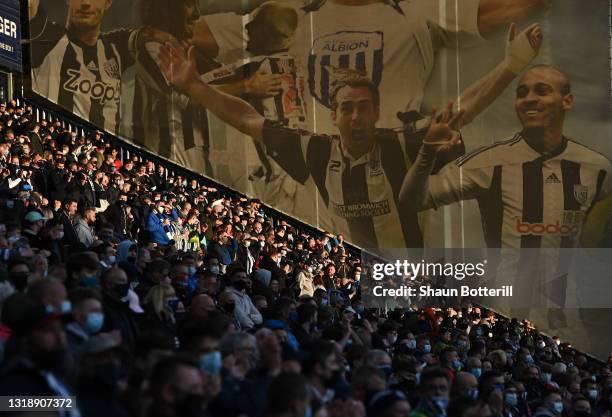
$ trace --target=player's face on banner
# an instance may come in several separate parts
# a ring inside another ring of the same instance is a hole
[[[263,54],[276,52],[288,48],[297,24],[297,15],[295,10],[285,6],[273,4],[265,4],[255,12],[252,20],[245,27],[248,35],[247,50],[254,54]]]
[[[194,0],[186,0],[183,5],[184,15],[184,25],[186,33],[190,36],[193,35],[193,28],[196,20],[200,17],[200,13],[198,5],[196,4]]]
[[[369,89],[365,87],[355,88],[348,86],[342,88],[337,92],[336,97],[337,106],[335,111],[332,112],[332,118],[340,133],[344,146],[350,151],[357,153],[363,153],[368,151],[371,147],[373,143],[375,125],[379,117],[379,110],[375,107],[373,98]]]
[[[67,0],[69,11],[69,24],[72,29],[82,30],[86,30],[98,28],[100,25],[104,14],[112,4],[112,0]]]
[[[562,75],[549,68],[534,68],[526,73],[519,82],[516,92],[515,110],[522,125],[525,129],[537,129],[562,128],[565,112],[573,106],[573,96],[565,90],[567,82]]]

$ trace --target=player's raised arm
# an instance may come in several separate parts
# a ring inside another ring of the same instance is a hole
[[[161,48],[159,54],[159,63],[164,75],[169,82],[192,97],[200,105],[207,108],[223,121],[259,141],[262,137],[263,124],[265,119],[247,102],[219,91],[200,80],[199,74],[196,69],[195,52],[195,47],[190,47],[186,58],[179,49],[166,42]]]
[[[551,0],[480,0],[478,11],[478,28],[480,33],[484,36],[509,23],[519,21],[545,9],[550,6]]]
[[[451,117],[453,105],[451,101],[445,110],[440,120],[436,120],[436,110],[434,109],[432,113],[431,122],[422,146],[414,163],[408,171],[404,179],[400,192],[399,199],[402,209],[416,212],[435,207],[429,191],[429,185],[430,175],[432,171],[437,153],[447,151],[460,143],[460,136],[458,132],[453,130],[451,126],[455,126],[457,121],[461,119],[463,110]]]
[[[539,24],[533,24],[517,35],[516,26],[513,22],[509,28],[506,46],[506,52],[504,60],[491,71],[471,85],[462,93],[459,103],[461,108],[466,110],[460,124],[465,125],[469,123],[495,100],[513,80],[521,72],[535,59],[539,52],[543,38]]]

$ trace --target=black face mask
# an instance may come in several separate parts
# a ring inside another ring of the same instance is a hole
[[[23,292],[27,286],[27,282],[29,277],[29,273],[23,272],[14,272],[9,275],[11,283],[15,288],[18,291]]]
[[[66,350],[62,349],[55,349],[53,350],[38,350],[30,355],[31,359],[37,367],[43,369],[53,371],[59,371],[63,370],[64,365],[66,356]]]
[[[116,284],[114,288],[116,293],[119,297],[119,298],[123,298],[127,296],[130,287],[128,282],[125,284]]]
[[[120,366],[114,363],[103,363],[95,365],[94,370],[94,377],[96,382],[101,385],[112,390],[113,391],[118,390],[117,382],[118,382],[120,375]]]
[[[331,376],[324,381],[325,386],[328,388],[332,388],[334,387],[340,382],[342,375],[340,370],[338,370],[333,372]]]
[[[233,315],[235,308],[235,303],[228,303],[222,305],[223,310],[229,314]]]
[[[234,281],[233,284],[234,288],[239,291],[245,290],[247,288],[246,283],[244,280],[236,280],[238,281]]]
[[[186,393],[183,397],[175,406],[177,411],[177,414],[184,417],[197,417],[201,416],[202,412],[202,408],[204,401],[204,396],[199,394]]]

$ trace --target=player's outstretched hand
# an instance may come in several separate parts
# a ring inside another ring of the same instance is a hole
[[[533,61],[538,54],[542,44],[543,36],[541,28],[538,23],[534,23],[517,35],[517,28],[515,23],[512,23],[509,28],[506,46],[505,66],[508,70],[515,74],[519,73]]]
[[[192,85],[199,81],[199,75],[196,69],[195,47],[191,46],[187,52],[187,56],[178,48],[167,41],[160,49],[158,56],[162,72],[169,83],[184,91],[189,91]]]
[[[436,152],[444,152],[449,150],[460,143],[461,141],[459,132],[455,131],[452,127],[456,125],[457,121],[463,116],[464,110],[461,110],[454,114],[453,113],[453,102],[449,102],[441,116],[442,117],[437,117],[437,111],[435,108],[432,110],[431,123],[422,144]]]

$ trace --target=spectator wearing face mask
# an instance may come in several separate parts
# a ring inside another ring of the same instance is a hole
[[[233,268],[228,274],[228,280],[231,283],[227,291],[233,296],[235,304],[234,315],[235,318],[240,325],[241,329],[251,329],[256,326],[262,324],[263,320],[262,316],[253,303],[247,292],[248,285],[247,280],[249,280],[245,270],[241,268]]]
[[[560,393],[556,390],[550,390],[543,395],[541,403],[534,412],[533,417],[558,417],[562,415],[564,409],[564,405]]]
[[[93,336],[99,334],[104,321],[104,315],[102,305],[101,298],[98,292],[94,290],[82,288],[73,290],[68,296],[72,306],[71,316],[72,320],[66,324],[65,328],[68,340],[68,345],[70,352],[77,353],[84,342]]]
[[[419,402],[416,407],[410,415],[412,417],[446,417],[449,401],[450,383],[446,371],[439,368],[426,368],[421,375],[421,380],[419,386],[419,391],[421,395]]]
[[[270,271],[272,275],[271,279],[279,282],[281,288],[285,288],[287,279],[287,275],[284,270],[280,267],[281,263],[282,255],[280,251],[273,247],[263,254],[260,262],[259,267]]]
[[[456,347],[449,346],[442,350],[439,355],[440,361],[440,365],[448,372],[449,378],[452,382],[457,372],[461,370],[463,365],[461,361],[458,353]]]
[[[478,379],[474,375],[468,372],[459,372],[455,377],[452,383],[450,398],[453,400],[462,397],[467,397],[475,400],[479,398]]]
[[[46,224],[41,245],[41,249],[47,250],[50,254],[48,260],[50,264],[65,263],[68,256],[68,252],[64,238],[65,234],[64,229],[64,225],[56,218],[49,220]]]
[[[101,276],[100,281],[104,314],[105,318],[102,331],[106,332],[118,329],[121,335],[122,340],[126,347],[131,348],[139,332],[139,328],[135,314],[130,308],[127,298],[129,287],[129,283],[125,273],[121,268],[113,267],[104,272]]]
[[[201,417],[203,408],[205,391],[200,373],[199,363],[190,357],[179,355],[174,355],[160,360],[154,368],[151,375],[151,384],[150,389],[153,400],[146,417]]]
[[[173,287],[169,285],[156,285],[149,290],[143,301],[143,306],[145,311],[146,317],[141,326],[144,330],[157,331],[166,334],[167,338],[174,339],[177,335],[177,314],[184,313],[184,306],[177,296]]]

